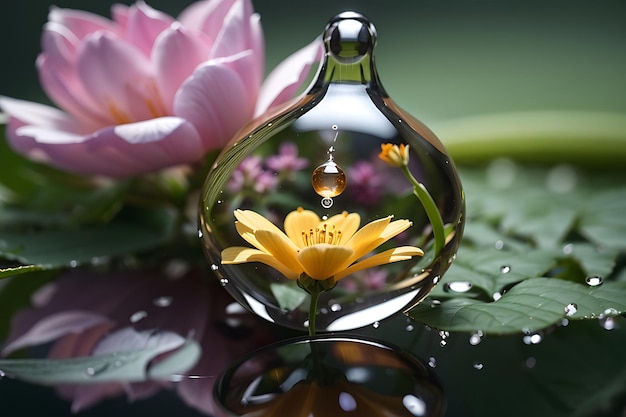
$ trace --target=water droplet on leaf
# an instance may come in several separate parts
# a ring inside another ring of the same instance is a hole
[[[566,315],[567,316],[569,317],[573,315],[577,312],[578,307],[577,304],[573,303],[571,303],[567,305],[564,310]]]
[[[444,291],[448,292],[452,292],[463,293],[467,292],[472,288],[472,284],[470,282],[464,281],[457,281],[453,282],[449,282],[444,285]]]
[[[586,284],[593,287],[601,285],[603,282],[603,277],[601,276],[595,275],[593,276],[588,276],[585,280]]]
[[[502,265],[500,268],[501,273],[506,274],[510,272],[511,271],[511,267],[508,265]]]

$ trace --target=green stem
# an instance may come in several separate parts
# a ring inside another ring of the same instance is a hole
[[[428,192],[424,185],[415,179],[406,165],[401,166],[403,172],[412,185],[414,193],[423,205],[432,227],[435,240],[435,245],[433,258],[436,258],[442,250],[445,243],[445,234],[443,221],[435,202],[432,197]]]
[[[317,306],[319,298],[321,291],[314,291],[310,293],[311,296],[309,310],[309,336],[315,336],[316,330],[316,326]]]

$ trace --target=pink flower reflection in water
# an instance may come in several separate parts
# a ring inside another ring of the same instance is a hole
[[[33,306],[16,314],[13,319],[11,332],[1,352],[5,355],[20,349],[52,342],[48,358],[70,358],[102,354],[138,348],[157,332],[163,343],[163,352],[176,350],[189,336],[199,342],[202,348],[202,354],[196,365],[175,383],[166,381],[125,382],[63,385],[57,387],[58,394],[71,401],[72,412],[78,412],[92,406],[106,398],[126,394],[129,401],[146,398],[165,388],[174,389],[187,404],[209,415],[214,414],[212,390],[217,377],[233,360],[256,348],[274,341],[271,331],[232,300],[222,288],[207,285],[200,274],[191,273],[177,279],[171,279],[159,274],[141,273],[126,273],[115,275],[97,275],[90,272],[76,272],[64,276],[42,288],[33,297]]]

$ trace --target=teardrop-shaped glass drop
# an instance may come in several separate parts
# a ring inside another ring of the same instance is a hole
[[[201,197],[200,228],[209,265],[220,265],[215,274],[229,283],[225,288],[247,308],[271,322],[303,330],[309,326],[309,295],[302,287],[302,277],[322,289],[314,322],[318,331],[347,330],[369,325],[413,306],[427,295],[450,265],[462,236],[465,208],[462,187],[454,165],[438,138],[423,124],[400,108],[386,93],[379,80],[373,57],[377,34],[371,22],[358,13],[345,12],[330,20],[322,35],[326,52],[314,81],[301,99],[252,122],[217,159],[206,180]]]
[[[329,160],[316,168],[312,173],[311,182],[314,189],[317,194],[325,198],[331,198],[339,195],[346,189],[346,174],[333,160]]]

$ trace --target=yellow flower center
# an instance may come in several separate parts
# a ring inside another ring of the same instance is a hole
[[[336,245],[340,244],[342,234],[341,230],[337,229],[335,225],[330,225],[330,229],[328,224],[324,223],[314,229],[312,228],[307,231],[305,230],[302,231],[302,239],[303,245],[307,247],[319,244],[325,244]]]

